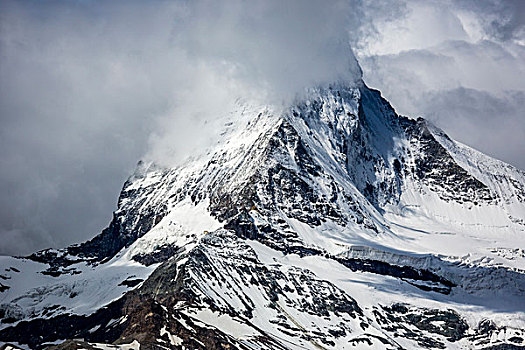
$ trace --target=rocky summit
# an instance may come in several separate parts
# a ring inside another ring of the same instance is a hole
[[[355,349],[512,349],[525,348],[525,172],[456,142],[426,120],[399,116],[381,94],[361,82],[349,84],[337,83],[312,89],[285,109],[239,102],[236,111],[218,119],[221,124],[220,136],[214,146],[171,169],[142,161],[123,187],[110,225],[90,241],[62,249],[49,249],[23,257],[0,257],[0,340],[6,349]]]

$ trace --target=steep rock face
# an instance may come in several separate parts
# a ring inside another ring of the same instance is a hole
[[[494,198],[487,186],[459,166],[443,146],[436,140],[424,119],[413,120],[397,115],[391,106],[379,96],[379,92],[364,88],[359,90],[332,90],[328,96],[322,92],[313,101],[295,108],[292,114],[304,120],[308,130],[316,130],[313,143],[322,138],[324,142],[319,142],[319,148],[326,150],[327,143],[339,166],[344,163],[350,180],[369,201],[379,207],[383,206],[386,202],[398,199],[402,191],[403,184],[407,181],[419,182],[426,185],[443,199],[452,199],[456,201],[481,201],[490,202]]]
[[[422,119],[414,120],[398,115],[379,93],[361,83],[350,87],[339,84],[311,90],[305,99],[284,110],[242,106],[233,121],[225,120],[222,139],[204,154],[170,170],[141,162],[133,176],[125,183],[111,224],[99,235],[85,243],[60,250],[46,250],[24,258],[3,258],[2,288],[0,292],[0,341],[22,343],[36,348],[69,339],[58,348],[97,348],[97,343],[138,344],[144,348],[225,348],[240,349],[351,348],[449,348],[524,345],[525,310],[521,301],[525,295],[525,256],[522,249],[525,218],[525,173],[455,143],[442,132]],[[487,318],[495,325],[486,328]]]
[[[419,155],[415,157],[413,172],[417,179],[425,183],[430,189],[434,191],[445,201],[452,200],[456,202],[461,203],[468,201],[477,205],[480,203],[491,203],[495,198],[487,186],[458,165],[447,151],[436,139],[429,129],[425,120],[419,119],[414,126],[408,128],[411,137],[410,141],[416,148],[420,150]]]

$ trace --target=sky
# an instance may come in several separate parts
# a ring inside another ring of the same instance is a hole
[[[59,1],[0,1],[0,239],[0,254],[25,254],[48,247],[61,247],[91,238],[109,223],[122,185],[140,159],[151,160],[170,167],[212,142],[214,129],[205,126],[218,115],[227,112],[239,97],[272,104],[286,104],[310,86],[338,80],[354,82],[362,77],[367,85],[380,90],[401,115],[426,117],[457,140],[525,170],[525,1],[467,0],[415,1],[411,0],[255,1],[109,1],[81,0]]]

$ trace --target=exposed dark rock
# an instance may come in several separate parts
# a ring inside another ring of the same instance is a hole
[[[413,143],[417,143],[421,149],[423,156],[416,159],[415,170],[416,176],[425,183],[443,199],[448,201],[452,200],[460,202],[471,202],[476,205],[482,202],[490,202],[494,200],[494,197],[487,186],[460,167],[442,145],[438,142],[429,130],[424,119],[419,118],[416,123],[407,129],[408,134],[411,135]]]
[[[118,285],[121,285],[129,287],[134,287],[141,283],[144,280],[140,279],[127,279],[123,281]]]
[[[160,263],[166,261],[170,258],[182,250],[176,246],[168,245],[164,245],[159,247],[154,251],[148,254],[138,254],[133,256],[132,259],[144,265],[149,266],[153,264]]]
[[[336,257],[336,260],[353,271],[363,271],[400,278],[421,289],[427,291],[433,291],[445,294],[450,294],[451,288],[455,287],[455,284],[441,277],[430,271],[422,269],[417,269],[410,266],[399,266],[376,260],[359,259]],[[422,284],[412,282],[409,280],[420,281],[427,281],[434,282],[440,286],[429,286]]]
[[[255,241],[259,236],[259,231],[257,227],[254,223],[252,217],[247,213],[243,211],[237,215],[224,226],[225,229],[231,230],[235,232],[240,238],[254,239]]]
[[[469,328],[467,324],[455,311],[450,310],[427,309],[411,307],[401,304],[395,304],[389,307],[383,306],[384,315],[377,310],[373,310],[377,320],[385,330],[392,332],[401,337],[415,340],[420,346],[428,348],[445,348],[445,344],[437,339],[426,336],[426,332],[445,337],[448,341],[453,342],[457,341],[465,337],[466,333]],[[416,327],[419,331],[414,331],[412,327],[407,327],[407,325]]]
[[[486,319],[484,319],[479,322],[477,331],[481,334],[489,334],[497,329],[496,325],[495,324],[492,320]]]

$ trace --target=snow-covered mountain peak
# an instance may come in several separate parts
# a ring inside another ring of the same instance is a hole
[[[233,112],[216,120],[219,137],[205,150],[173,168],[142,161],[122,189],[117,210],[108,228],[88,242],[65,249],[38,252],[25,259],[3,258],[6,274],[2,280],[0,339],[39,347],[43,342],[83,338],[63,345],[89,347],[89,343],[138,343],[145,347],[271,349],[368,347],[373,348],[482,348],[489,343],[524,345],[525,313],[522,302],[525,291],[525,213],[525,173],[451,140],[444,132],[423,120],[399,116],[382,96],[362,83],[347,85],[339,83],[315,88],[284,109],[240,102]],[[29,331],[31,338],[18,339]]]

